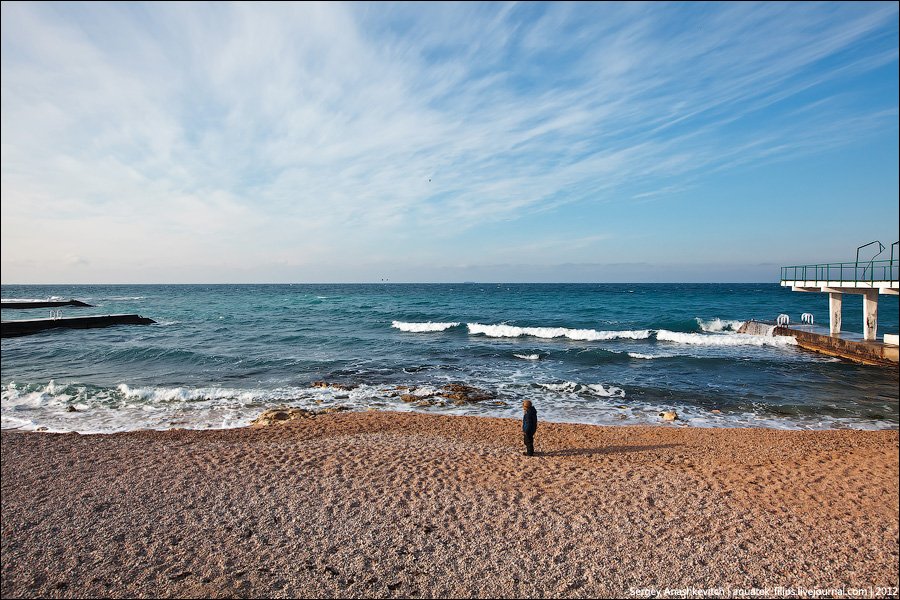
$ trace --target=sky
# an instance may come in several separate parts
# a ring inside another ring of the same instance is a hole
[[[778,281],[780,266],[854,260],[857,246],[879,239],[886,247],[898,240],[898,3],[882,3],[286,3],[2,3],[2,197],[0,201],[2,283],[166,283],[393,282],[545,282]]]

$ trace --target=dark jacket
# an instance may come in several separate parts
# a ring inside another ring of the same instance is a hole
[[[523,418],[523,432],[527,434],[535,434],[537,427],[537,416],[536,409],[532,406],[525,411]]]

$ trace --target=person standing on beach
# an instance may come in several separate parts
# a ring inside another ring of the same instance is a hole
[[[534,456],[534,437],[537,427],[537,415],[536,410],[530,400],[525,400],[522,405],[523,407],[523,422],[524,442],[526,450],[522,455]]]

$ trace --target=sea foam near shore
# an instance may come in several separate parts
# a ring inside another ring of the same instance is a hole
[[[518,417],[521,400],[530,399],[539,407],[542,421],[555,421],[601,425],[649,425],[711,427],[740,427],[817,430],[839,428],[890,429],[897,428],[889,421],[792,412],[778,415],[744,406],[730,406],[726,403],[697,406],[688,403],[649,401],[629,395],[626,389],[609,383],[564,381],[503,385],[496,400],[460,403],[442,396],[441,384],[402,386],[389,385],[331,386],[316,385],[268,389],[161,387],[137,387],[121,384],[111,389],[98,389],[76,384],[60,384],[53,381],[44,386],[18,386],[12,383],[3,389],[2,428],[32,431],[95,433],[108,433],[141,429],[225,429],[247,426],[266,409],[282,407],[313,409],[336,407],[357,411],[376,410],[495,417]],[[675,409],[680,418],[674,423],[662,422],[660,413]]]

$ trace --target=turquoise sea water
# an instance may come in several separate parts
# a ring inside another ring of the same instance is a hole
[[[2,427],[59,431],[104,432],[146,428],[218,428],[244,425],[269,406],[372,408],[519,418],[521,399],[533,399],[542,420],[606,424],[660,423],[659,411],[676,409],[681,419],[674,425],[798,428],[898,428],[898,370],[861,366],[803,351],[786,339],[745,336],[734,331],[741,321],[752,318],[770,320],[785,312],[796,323],[806,311],[827,326],[827,295],[794,293],[775,284],[468,284],[31,286],[2,286],[3,299],[77,298],[96,305],[93,309],[63,308],[63,316],[138,313],[158,321],[156,325],[87,330],[59,330],[2,341]],[[454,381],[496,393],[496,401],[461,405],[416,406],[400,399],[400,391],[425,396]],[[879,333],[898,331],[898,298],[880,297]],[[844,330],[862,332],[861,297],[844,296]],[[48,317],[48,309],[3,312],[6,319]],[[315,381],[344,384],[354,389],[312,387]]]

